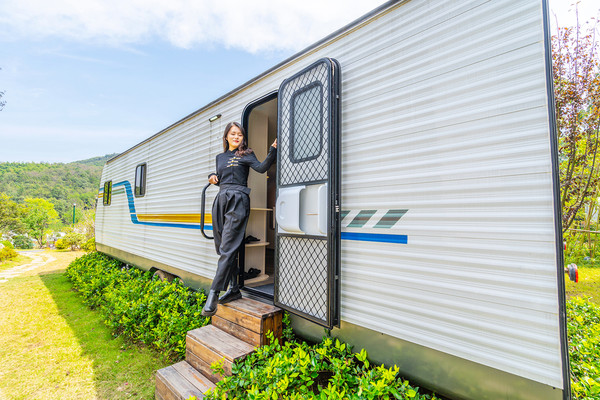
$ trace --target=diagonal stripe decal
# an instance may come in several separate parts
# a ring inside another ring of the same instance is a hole
[[[344,219],[350,212],[350,210],[342,210],[341,213],[340,217],[340,221]]]
[[[393,227],[408,210],[406,209],[400,209],[396,210],[388,210],[386,214],[380,219],[374,227],[377,228],[389,228]]]
[[[342,227],[353,228],[369,228],[388,229],[393,228],[396,223],[408,212],[408,209],[391,209],[387,210],[383,209],[384,210],[342,210],[341,213]],[[347,216],[348,221],[344,221]]]
[[[357,228],[363,227],[376,212],[378,210],[361,210],[356,217],[352,220],[348,226],[348,227]]]

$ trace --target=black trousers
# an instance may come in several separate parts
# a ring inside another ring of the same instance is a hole
[[[216,273],[210,290],[220,291],[225,290],[232,277],[236,277],[238,273],[236,258],[239,248],[244,243],[245,232],[250,210],[250,202],[248,194],[243,191],[229,188],[221,188],[214,201],[212,211],[212,217],[213,233],[216,251],[220,256]]]

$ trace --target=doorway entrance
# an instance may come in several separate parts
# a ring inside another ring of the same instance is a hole
[[[272,300],[274,295],[275,251],[275,208],[277,165],[273,164],[264,175],[251,170],[248,179],[248,186],[251,190],[250,199],[251,209],[247,227],[245,244],[240,254],[240,273],[239,280],[243,289],[255,295]],[[264,160],[271,145],[277,137],[277,92],[274,92],[247,105],[243,113],[242,122],[247,134],[249,147],[253,149],[259,160]]]
[[[340,307],[340,139],[340,95],[341,75],[339,62],[324,57],[283,81],[279,90],[249,104],[243,112],[242,122],[247,133],[249,145],[260,159],[264,159],[271,143],[278,138],[277,163],[264,175],[250,171],[248,185],[251,190],[251,208],[246,235],[246,242],[240,253],[240,280],[243,288],[253,294],[271,299],[278,306],[328,328],[339,325]]]

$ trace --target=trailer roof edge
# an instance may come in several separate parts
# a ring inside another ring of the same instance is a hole
[[[299,58],[315,49],[366,21],[397,3],[402,3],[410,0],[390,0],[323,38],[291,56],[267,70],[216,99],[151,136],[105,162],[108,164],[126,154],[146,143],[163,134],[178,125],[208,109],[216,105],[238,92],[249,86],[280,68]]]

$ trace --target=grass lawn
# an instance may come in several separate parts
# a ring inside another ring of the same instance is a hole
[[[46,251],[41,254],[48,262],[38,269],[0,283],[0,386],[0,399],[121,399],[125,398],[154,399],[154,371],[171,363],[147,348],[125,345],[121,339],[113,339],[98,313],[87,308],[77,294],[71,290],[71,285],[64,275],[64,269],[79,253]]]
[[[0,399],[123,399],[127,398],[154,399],[154,371],[172,363],[146,347],[126,345],[120,338],[114,339],[103,323],[100,315],[83,304],[81,297],[71,289],[71,285],[64,275],[64,270],[74,258],[85,253],[73,252],[44,251],[33,254],[29,257],[21,255],[19,260],[0,264],[0,271],[5,271],[18,265],[31,263],[33,259],[44,262],[33,270],[26,270],[18,276],[0,282],[0,379]],[[580,282],[576,284],[566,279],[567,297],[584,297],[600,305],[600,267],[580,267]]]
[[[569,280],[565,274],[566,286],[566,293],[568,298],[575,297],[583,297],[596,304],[600,305],[600,267],[579,267],[579,282],[575,283]]]

